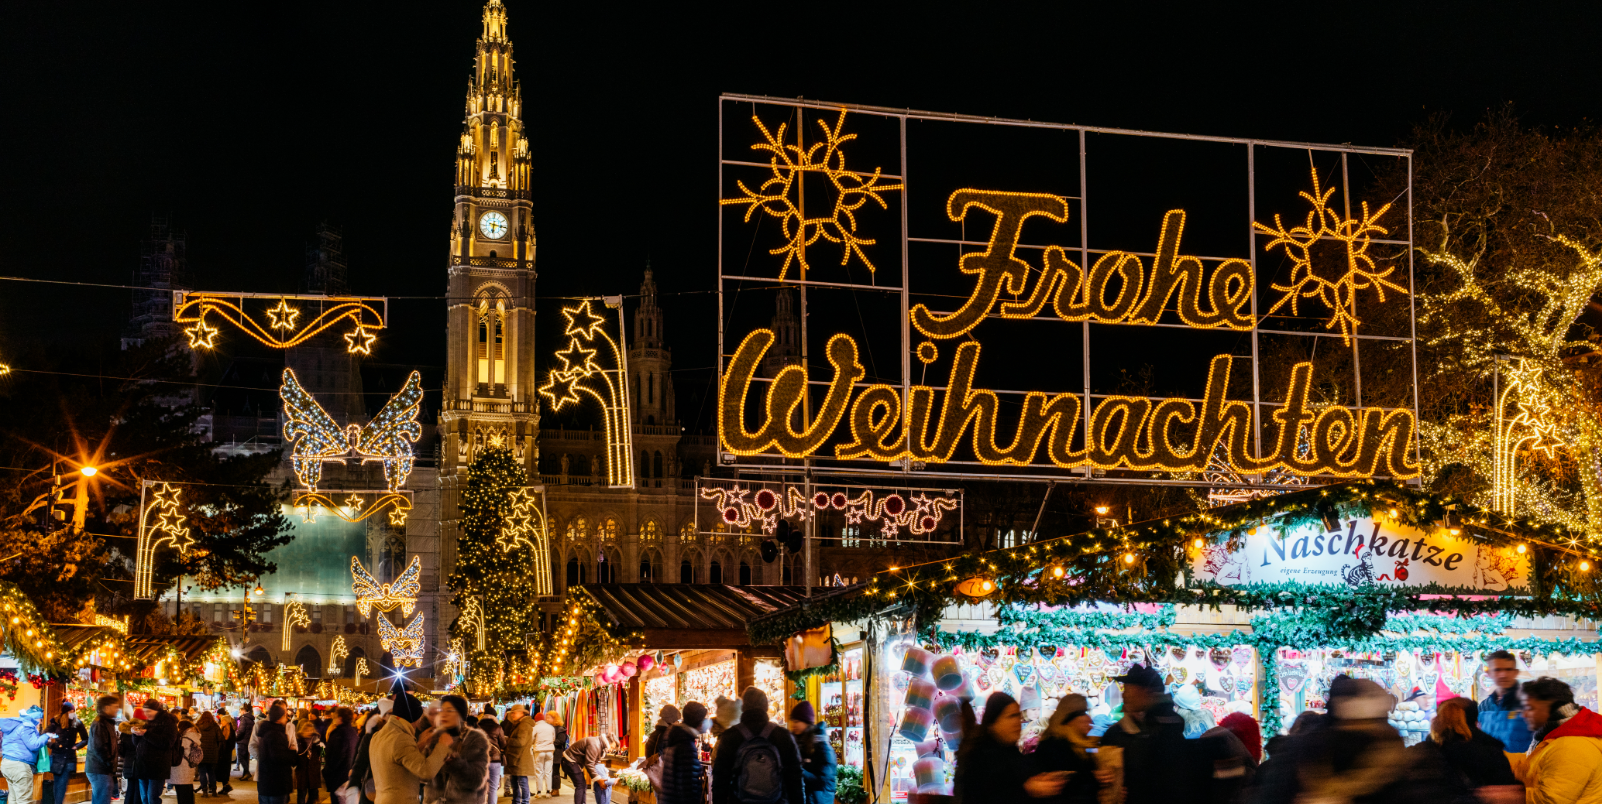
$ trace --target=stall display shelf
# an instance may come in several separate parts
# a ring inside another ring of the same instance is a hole
[[[863,769],[865,760],[864,739],[864,681],[862,677],[863,648],[843,650],[841,657],[841,672],[820,683],[821,712],[827,723],[827,736],[841,763]]]

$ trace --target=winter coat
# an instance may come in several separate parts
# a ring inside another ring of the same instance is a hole
[[[322,782],[321,765],[324,743],[319,737],[302,738],[295,761],[296,782],[298,788],[316,790]]]
[[[1101,745],[1120,748],[1123,754],[1123,777],[1127,804],[1172,804],[1177,801],[1195,800],[1204,780],[1197,777],[1184,734],[1184,721],[1175,711],[1167,696],[1162,697],[1138,719],[1129,713],[1107,730],[1101,738]]]
[[[59,735],[49,745],[50,753],[54,756],[75,756],[77,750],[86,746],[88,737],[87,731],[81,722],[75,718],[71,718],[68,726],[62,727],[58,719],[52,719],[46,729],[46,733]]]
[[[670,727],[666,730],[659,746],[662,766],[662,784],[657,796],[658,804],[704,804],[703,788],[706,770],[700,759],[700,744],[698,732],[681,723]]]
[[[366,779],[371,775],[371,745],[375,732],[382,726],[374,725],[369,729],[369,724],[377,722],[371,720],[364,723],[363,731],[359,740],[348,777],[350,784],[361,790]],[[368,801],[364,794],[362,801]],[[376,719],[377,714],[369,716]]]
[[[756,738],[767,726],[774,725],[767,738],[777,748],[781,763],[783,800],[792,804],[805,804],[801,757],[794,738],[784,725],[771,723],[764,711],[751,711],[742,713],[739,723]],[[739,770],[735,765],[739,750],[746,738],[740,729],[733,727],[724,731],[719,740],[712,770],[712,804],[732,804],[735,780]]]
[[[120,767],[123,778],[131,780],[135,778],[134,774],[135,766],[134,760],[140,740],[139,736],[132,733],[130,722],[126,721],[119,725],[119,745],[118,752],[120,760]]]
[[[490,742],[489,762],[493,764],[500,764],[504,762],[504,753],[506,740],[504,732],[499,722],[492,717],[487,716],[480,719],[479,728]]]
[[[168,778],[169,782],[175,785],[186,785],[193,784],[198,764],[193,765],[189,763],[188,758],[191,752],[191,747],[199,748],[203,753],[204,749],[203,741],[197,734],[196,730],[192,728],[185,732],[180,739],[183,758],[178,765],[170,766]]]
[[[347,724],[342,724],[334,727],[329,731],[326,744],[327,750],[322,771],[322,776],[327,789],[332,792],[348,781],[358,746],[359,736],[355,727]]]
[[[481,804],[485,799],[488,789],[488,768],[491,742],[482,730],[470,727],[459,727],[451,732],[455,741],[439,771],[430,781],[424,796],[425,802],[440,802],[444,804]]]
[[[269,722],[263,722],[264,728],[259,729],[257,745],[253,756],[257,762],[256,779],[258,796],[284,796],[292,793],[297,752],[290,745],[284,730]]]
[[[48,740],[48,733],[39,732],[39,719],[23,715],[17,717],[0,719],[0,738],[3,742],[0,753],[3,758],[33,765],[38,759],[38,751]]]
[[[565,765],[570,763],[579,768],[589,768],[593,777],[602,778],[608,775],[604,759],[607,748],[601,738],[593,736],[574,741],[564,753],[563,758]]]
[[[556,744],[557,733],[558,729],[550,723],[543,720],[533,726],[533,743],[532,750],[536,752],[552,752],[559,750]]]
[[[1261,763],[1251,801],[1255,804],[1293,804],[1298,801],[1344,800],[1359,804],[1422,804],[1451,801],[1454,789],[1442,773],[1442,764],[1412,762],[1397,731],[1381,721],[1338,721],[1330,727],[1290,737],[1284,745],[1276,744],[1272,762]]]
[[[253,734],[255,719],[253,715],[247,710],[238,720],[234,741],[239,745],[249,745]]]
[[[553,751],[559,753],[565,752],[569,745],[570,741],[569,734],[564,726],[554,725]]]
[[[1521,713],[1521,705],[1517,691],[1513,687],[1500,699],[1496,690],[1478,704],[1477,725],[1480,730],[1497,739],[1502,743],[1506,752],[1520,754],[1525,753],[1531,745],[1532,733]]]
[[[214,722],[203,725],[197,725],[194,730],[198,733],[198,737],[204,754],[204,762],[211,764],[217,762],[218,752],[222,737],[221,728]]]
[[[1601,717],[1583,706],[1578,713],[1565,720],[1542,736],[1514,770],[1526,786],[1526,804],[1571,804],[1575,802],[1599,802],[1601,793]]]
[[[531,716],[524,716],[516,724],[509,721],[502,723],[505,734],[505,747],[503,756],[504,773],[509,776],[531,776],[535,774],[534,762],[531,750],[535,723]]]
[[[115,775],[117,771],[120,740],[115,719],[101,714],[89,729],[84,770],[85,774]]]
[[[144,734],[140,736],[134,755],[134,768],[131,778],[143,780],[165,780],[169,778],[172,768],[172,750],[178,742],[177,721],[170,712],[160,711],[150,720],[145,723]]]
[[[1097,795],[1099,784],[1095,776],[1095,757],[1080,750],[1067,738],[1053,734],[1046,734],[1040,740],[1035,751],[1026,759],[1030,775],[1068,770],[1072,774],[1058,795],[1049,798],[1035,799],[1038,804],[1097,804]]]
[[[1025,793],[1024,784],[1029,775],[1026,760],[1015,745],[1002,742],[994,737],[990,730],[982,728],[960,748],[954,782],[954,794],[958,804],[987,804],[991,802],[1025,802],[1030,800]]]
[[[375,804],[415,804],[418,800],[418,789],[422,779],[433,779],[447,759],[450,751],[443,743],[438,743],[427,757],[417,747],[413,725],[398,717],[390,717],[374,736],[370,744],[369,757],[375,789]]]
[[[648,757],[658,753],[662,750],[661,742],[671,726],[664,723],[660,720],[646,740],[643,747],[643,755]]]
[[[1444,745],[1428,739],[1411,747],[1412,761],[1441,763],[1448,781],[1462,795],[1472,794],[1476,788],[1492,785],[1498,786],[1519,784],[1503,751],[1503,742],[1475,728],[1469,740],[1456,738]]]
[[[834,804],[837,783],[837,758],[826,736],[826,725],[822,720],[797,737],[799,752],[801,756],[805,795],[808,804]]]

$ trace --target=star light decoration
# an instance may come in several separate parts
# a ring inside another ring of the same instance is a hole
[[[172,545],[184,557],[195,542],[188,527],[183,526],[187,518],[181,513],[182,489],[164,481],[151,495],[149,503],[141,515],[136,554],[135,599],[151,599],[153,595],[153,569],[156,550],[164,545]]]
[[[760,211],[779,220],[786,243],[768,252],[773,255],[784,255],[778,278],[784,280],[792,263],[797,263],[802,279],[810,267],[805,250],[820,239],[840,245],[842,267],[855,256],[873,273],[875,266],[863,249],[877,241],[858,235],[859,212],[871,201],[886,211],[885,193],[903,190],[903,184],[884,184],[879,166],[869,173],[847,169],[843,146],[858,136],[842,133],[848,110],[842,108],[833,128],[823,118],[815,119],[824,139],[810,144],[787,141],[785,122],[772,132],[755,114],[752,119],[763,139],[751,146],[752,150],[768,153],[769,177],[754,190],[743,181],[736,181],[742,197],[721,199],[720,204],[745,206],[743,222],[749,222]],[[823,177],[830,188],[831,204],[827,213],[810,216],[803,203],[803,183],[808,173]]]
[[[469,597],[459,615],[459,621],[462,626],[475,629],[476,648],[482,651],[486,649],[486,633],[483,612],[477,597]]]
[[[281,650],[286,651],[290,650],[292,635],[295,627],[309,627],[311,622],[304,606],[299,599],[292,598],[283,606],[285,615],[282,632]]]
[[[1536,364],[1523,359],[1515,359],[1513,368],[1504,375],[1495,409],[1493,509],[1510,514],[1517,513],[1517,496],[1516,457],[1523,449],[1542,453],[1552,460],[1555,447],[1564,447],[1565,443],[1558,437],[1557,426],[1552,417],[1552,406],[1540,391],[1541,373]],[[1515,409],[1513,415],[1509,412],[1512,404]]]
[[[359,657],[355,663],[353,677],[353,686],[360,685],[361,676],[368,674],[368,667],[364,657]]]
[[[532,551],[534,558],[533,571],[536,595],[552,595],[550,570],[549,530],[542,506],[527,488],[518,488],[508,495],[509,510],[503,519],[503,526],[497,538],[497,544],[505,553],[524,547]]]
[[[337,636],[330,649],[330,654],[331,660],[329,668],[330,676],[338,676],[342,670],[342,660],[348,657],[349,653],[342,634],[342,636]]]
[[[578,306],[562,309],[566,322],[564,334],[570,341],[556,355],[563,365],[549,374],[547,382],[537,390],[559,412],[568,404],[581,404],[581,393],[588,394],[603,407],[609,485],[615,487],[632,487],[634,482],[632,434],[628,409],[627,381],[622,370],[624,362],[620,348],[604,329],[607,319],[593,311],[592,300],[584,300]],[[610,368],[603,368],[595,360],[604,345],[610,357]]]
[[[265,345],[275,348],[293,348],[347,320],[355,327],[345,335],[350,353],[370,354],[375,337],[371,331],[386,327],[383,310],[387,308],[387,299],[383,297],[296,295],[174,291],[173,322],[190,325],[184,329],[192,349],[214,349],[221,329],[208,323],[209,319],[229,323]],[[264,309],[252,307],[264,313],[267,320],[265,327],[246,307],[247,299],[276,298],[276,305]],[[303,309],[289,305],[291,300],[315,304],[317,315],[304,323],[299,322]]]
[[[1385,234],[1389,231],[1377,223],[1392,207],[1386,203],[1372,214],[1367,201],[1361,201],[1361,216],[1357,219],[1347,217],[1328,205],[1335,187],[1322,189],[1317,171],[1311,169],[1313,192],[1299,192],[1312,207],[1303,224],[1288,229],[1276,213],[1274,228],[1255,222],[1255,232],[1273,237],[1264,247],[1267,252],[1280,246],[1293,262],[1291,281],[1286,285],[1272,283],[1271,288],[1284,294],[1266,311],[1265,317],[1286,306],[1296,316],[1300,299],[1312,299],[1332,313],[1324,328],[1340,330],[1345,345],[1349,345],[1361,322],[1357,312],[1360,292],[1374,289],[1377,303],[1385,303],[1388,290],[1407,296],[1408,289],[1388,279],[1397,270],[1395,265],[1380,269],[1368,252],[1372,234]],[[1332,266],[1316,258],[1315,247],[1321,240],[1341,242],[1345,259]]]

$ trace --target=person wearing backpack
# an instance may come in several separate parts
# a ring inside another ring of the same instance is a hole
[[[177,795],[177,804],[194,804],[195,796],[194,786],[197,768],[204,765],[203,737],[190,721],[184,720],[178,723],[178,744],[173,753],[174,764],[170,766],[168,780],[172,785]]]
[[[574,804],[585,804],[587,793],[585,774],[587,769],[593,777],[597,795],[597,804],[610,804],[612,782],[604,760],[605,754],[618,744],[616,738],[609,734],[604,734],[575,740],[563,754],[563,768],[575,786]]]
[[[720,736],[713,762],[712,802],[718,804],[805,804],[801,756],[795,738],[784,726],[770,722],[767,713],[769,704],[766,694],[756,687],[749,687],[741,695],[742,712],[739,721]]]
[[[153,695],[142,704],[143,728],[137,727],[133,731],[139,738],[136,745],[131,778],[136,781],[140,789],[140,800],[146,804],[159,804],[173,767],[176,763],[172,761],[179,742],[177,719]]]

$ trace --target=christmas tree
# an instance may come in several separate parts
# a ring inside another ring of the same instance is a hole
[[[496,656],[520,647],[531,617],[533,589],[527,577],[534,559],[527,544],[502,538],[507,516],[513,514],[513,493],[528,484],[526,473],[507,448],[494,447],[481,450],[469,467],[467,481],[460,502],[462,517],[456,566],[447,583],[453,594],[452,603],[461,611],[472,597],[478,599],[486,631],[486,651]],[[458,619],[451,632],[471,647],[475,642],[477,626]]]

